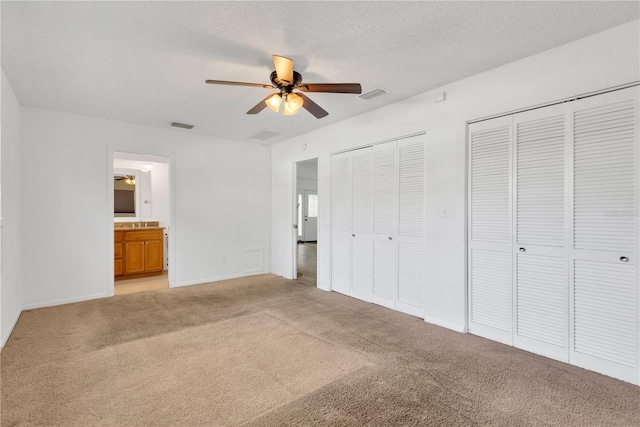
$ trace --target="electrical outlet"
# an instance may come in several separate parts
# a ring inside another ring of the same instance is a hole
[[[224,254],[221,258],[222,263],[226,263],[227,261],[227,256],[225,255]]]

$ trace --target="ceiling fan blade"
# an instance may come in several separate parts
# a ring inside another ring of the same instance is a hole
[[[298,86],[299,90],[307,92],[319,92],[338,93],[361,94],[362,90],[360,83],[306,83]]]
[[[327,116],[329,113],[309,98],[303,93],[296,93],[301,97],[302,97],[304,101],[302,107],[308,111],[314,116],[318,119],[320,119]]]
[[[266,100],[270,98],[274,94],[270,94],[248,111],[247,112],[246,114],[257,114],[259,113],[267,107]]]
[[[288,58],[276,55],[273,55],[273,59],[277,76],[281,83],[285,86],[292,85],[294,80],[293,77],[294,65],[293,60]]]
[[[210,84],[226,85],[241,86],[258,87],[272,89],[275,87],[271,85],[260,84],[256,83],[236,82],[231,81],[213,80],[206,80],[205,83]]]

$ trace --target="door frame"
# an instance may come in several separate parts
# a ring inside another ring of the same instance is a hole
[[[107,242],[107,279],[106,292],[109,297],[114,296],[114,288],[115,284],[114,271],[114,245],[113,241],[114,227],[113,215],[114,203],[113,164],[115,152],[120,152],[141,155],[148,155],[168,158],[169,188],[169,217],[168,252],[168,287],[173,288],[176,282],[176,242],[175,209],[176,205],[175,152],[156,150],[139,147],[128,147],[109,144],[107,148],[107,207],[106,211],[107,217],[105,233]]]

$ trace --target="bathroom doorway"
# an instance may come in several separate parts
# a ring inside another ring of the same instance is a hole
[[[113,198],[111,213],[113,217],[113,268],[111,278],[113,285],[113,295],[117,295],[168,288],[170,284],[171,259],[170,255],[171,215],[172,187],[170,177],[171,157],[118,151],[113,151],[112,172],[110,176]]]

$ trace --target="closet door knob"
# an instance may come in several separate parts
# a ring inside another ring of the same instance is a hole
[[[520,247],[519,250],[520,252],[524,252],[527,250],[523,247]]]
[[[392,240],[392,237],[390,236],[389,235],[388,240]]]
[[[357,235],[353,234],[352,233],[352,237],[355,237]]]
[[[629,258],[628,260],[628,257],[622,256],[621,258],[620,256],[620,261],[623,262],[628,262]]]

